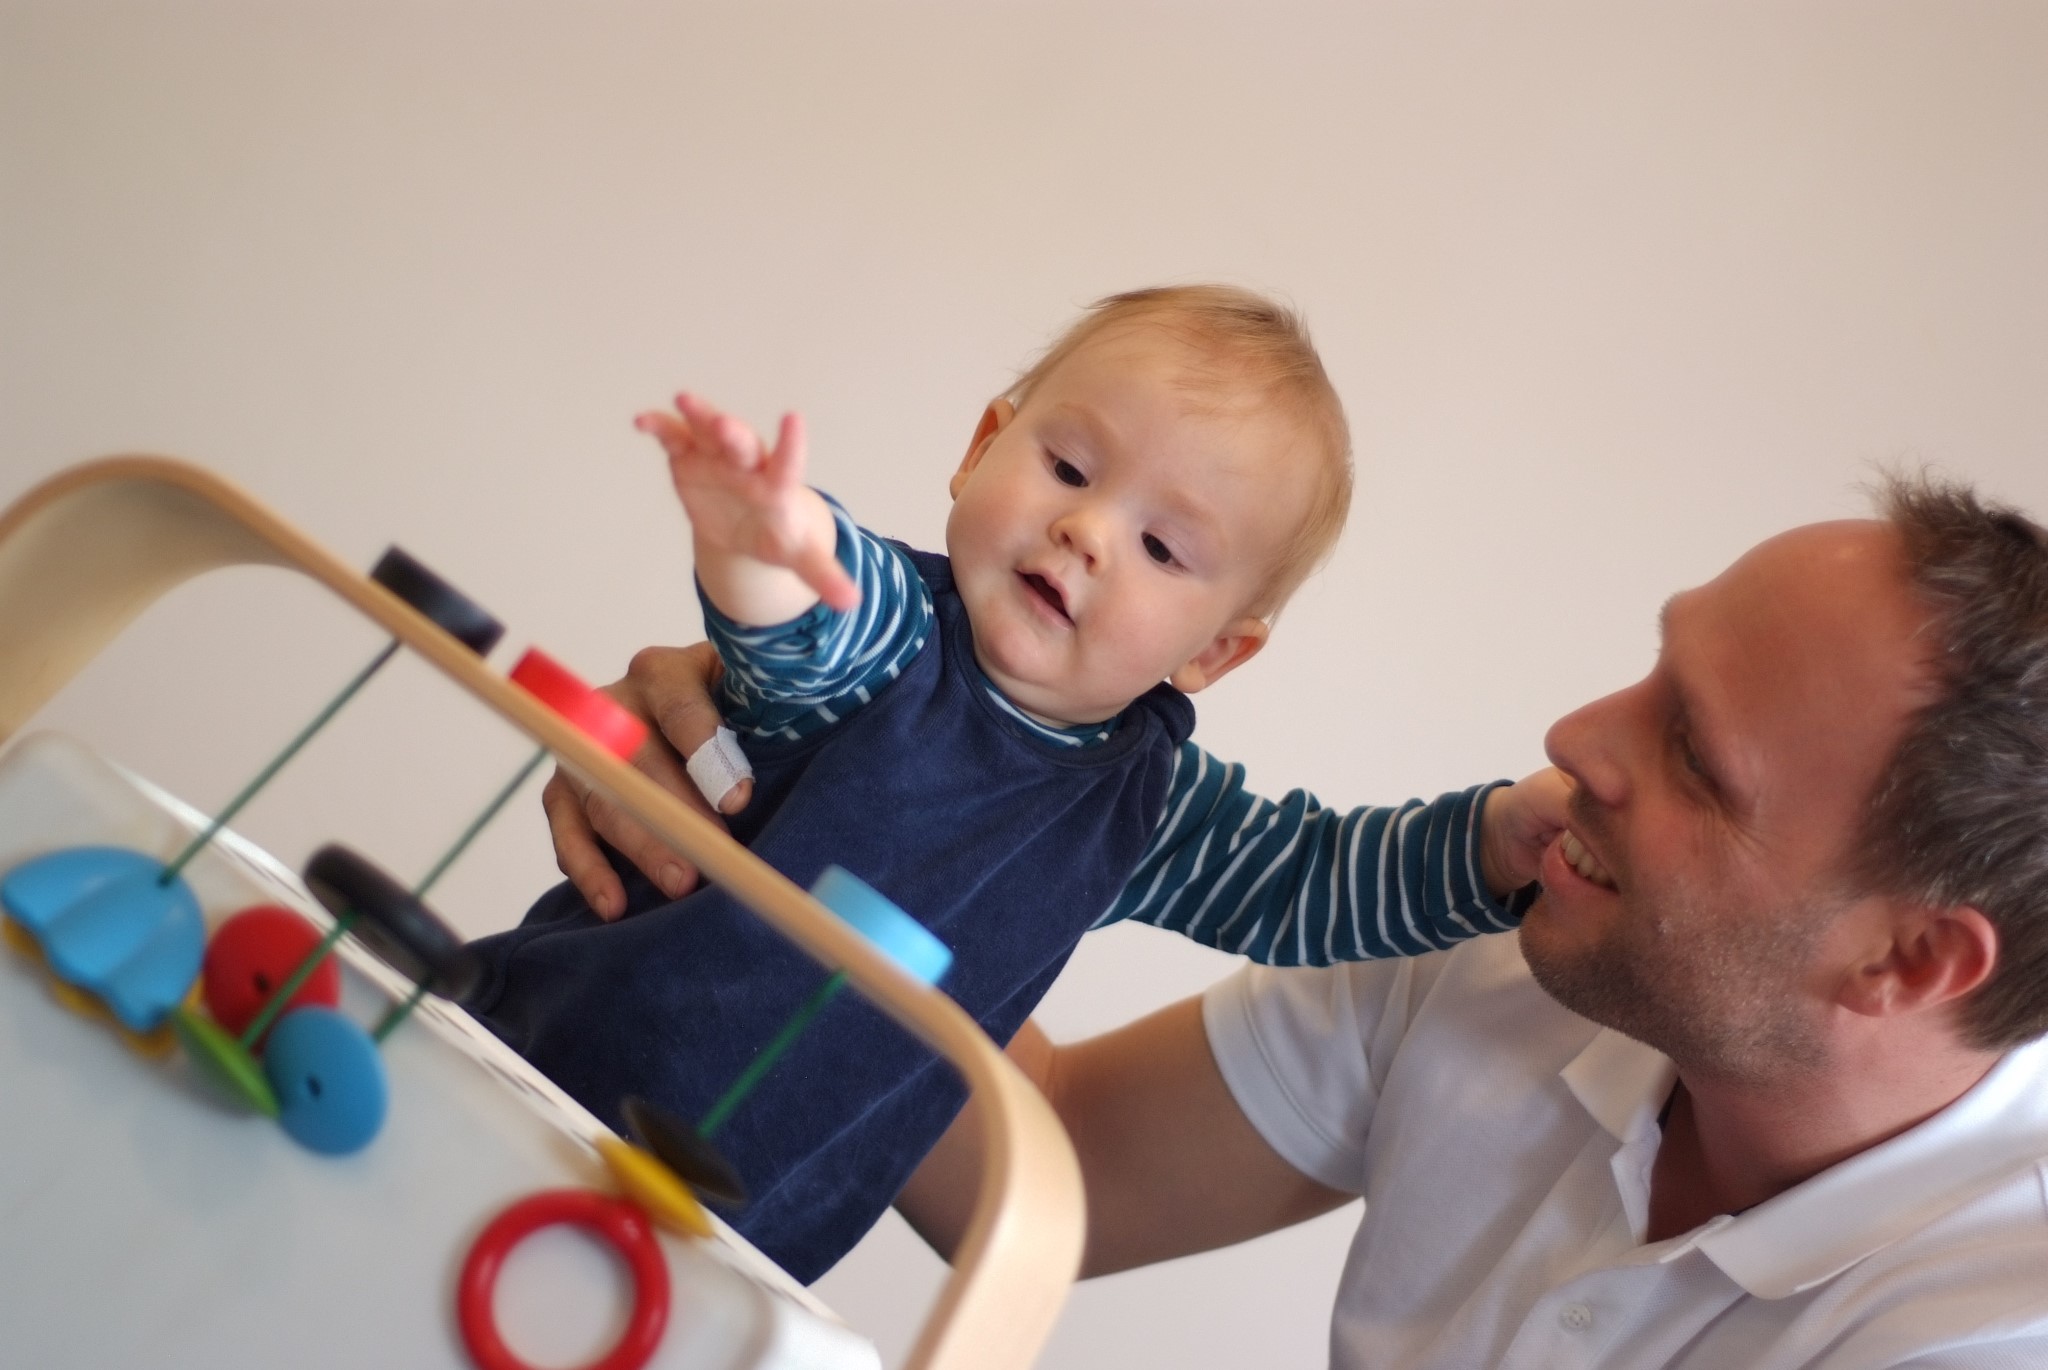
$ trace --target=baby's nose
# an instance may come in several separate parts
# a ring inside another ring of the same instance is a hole
[[[1051,532],[1056,543],[1070,550],[1092,566],[1100,560],[1107,543],[1102,520],[1084,508],[1067,511],[1055,519]]]

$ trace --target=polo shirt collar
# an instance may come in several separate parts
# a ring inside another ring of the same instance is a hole
[[[1980,1082],[1948,1108],[1896,1137],[1857,1155],[1740,1215],[1717,1217],[1674,1242],[1656,1258],[1669,1262],[1696,1248],[1750,1295],[1768,1299],[1784,1298],[1823,1283],[2025,1169],[2048,1164],[2048,1040],[2039,1040],[2009,1052]],[[1624,1146],[1644,1141],[1676,1077],[1667,1057],[1610,1029],[1602,1029],[1561,1072],[1564,1083],[1597,1123]]]

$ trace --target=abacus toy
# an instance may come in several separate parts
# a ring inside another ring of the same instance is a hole
[[[54,977],[78,993],[64,995],[64,1003],[87,1012],[105,1011],[142,1049],[159,1053],[167,1044],[161,1030],[200,969],[204,936],[199,906],[179,873],[390,660],[401,644],[395,637],[167,863],[125,846],[84,845],[61,848],[17,865],[0,880],[0,903],[11,939],[40,958]],[[374,580],[480,656],[487,653],[504,631],[497,621],[400,548],[391,547],[369,573]],[[246,1075],[237,1062],[226,1063],[238,1082]]]
[[[362,576],[218,476],[170,459],[127,456],[61,472],[0,515],[0,919],[17,954],[0,968],[0,1269],[0,1364],[517,1365],[491,1314],[497,1269],[523,1233],[558,1220],[591,1225],[621,1242],[643,1300],[665,1288],[662,1317],[640,1314],[601,1364],[712,1368],[873,1365],[874,1351],[703,1210],[677,1174],[730,1202],[712,1136],[828,998],[851,986],[961,1072],[979,1116],[984,1165],[976,1206],[949,1277],[904,1364],[923,1370],[1017,1370],[1033,1362],[1078,1267],[1082,1231],[1079,1168],[1050,1108],[963,1011],[937,990],[945,948],[858,881],[804,893],[625,762],[642,739],[639,722],[536,652],[500,677],[482,662],[502,632],[493,618],[396,548]],[[428,890],[549,756],[613,801],[823,965],[825,984],[694,1126],[634,1101],[623,1109],[641,1146],[622,1142],[446,999],[474,972],[460,940],[424,902]],[[221,811],[205,817],[65,738],[15,738],[23,723],[138,612],[201,570],[259,563],[301,572],[387,631],[391,641]],[[297,879],[229,828],[236,814],[403,646],[533,741],[538,749],[420,879],[407,886],[347,847],[322,846]],[[608,1278],[589,1274],[532,1296],[581,1308]],[[494,1224],[483,1217],[536,1188],[559,1197],[516,1205]],[[449,1299],[455,1253],[475,1256]],[[593,1192],[598,1173],[625,1197]]]
[[[262,905],[231,917],[208,946],[204,996],[211,1020],[183,1005],[170,1011],[170,1020],[186,1050],[225,1093],[253,1111],[276,1117],[289,1135],[313,1151],[344,1155],[368,1144],[382,1125],[387,1091],[376,1049],[435,988],[459,998],[475,981],[474,959],[458,935],[422,902],[426,894],[547,757],[543,746],[518,770],[410,891],[358,854],[336,844],[323,847],[309,859],[305,882],[336,919],[327,936],[315,938],[289,912]],[[646,738],[645,724],[535,649],[528,650],[508,676],[625,761]],[[416,986],[366,1034],[335,1010],[331,952],[350,930]],[[227,807],[232,815],[368,679],[366,671]],[[472,624],[487,617],[409,558],[414,575],[408,583],[438,586],[435,607],[469,606],[459,621]],[[170,876],[225,826],[217,817],[166,872]],[[253,1055],[260,1042],[266,1047],[260,1069]],[[390,654],[388,649],[368,669],[372,673]]]

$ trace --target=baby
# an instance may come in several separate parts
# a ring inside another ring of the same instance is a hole
[[[690,396],[638,423],[662,443],[691,522],[707,628],[726,664],[723,706],[757,774],[752,802],[731,821],[735,835],[800,885],[841,863],[918,918],[956,953],[943,987],[998,1041],[1008,1041],[1089,929],[1131,917],[1278,965],[1413,954],[1515,923],[1497,897],[1532,879],[1540,829],[1560,803],[1557,782],[1476,788],[1429,803],[1333,814],[1299,791],[1274,804],[1244,792],[1241,772],[1194,747],[1188,699],[1257,655],[1275,612],[1335,543],[1349,503],[1348,436],[1340,405],[1297,318],[1234,287],[1192,286],[1133,292],[1099,302],[981,417],[956,473],[944,558],[879,540],[805,485],[802,423],[787,417],[771,450],[738,422]],[[607,1121],[629,1092],[696,1119],[826,973],[715,888],[674,900],[625,870],[629,917],[608,926],[566,885],[542,899],[519,928],[477,944],[490,973],[470,1005],[501,1036]],[[959,1082],[906,1034],[853,996],[841,996],[716,1137],[754,1195],[734,1225],[801,1280],[820,1276],[879,1216],[964,1100]]]

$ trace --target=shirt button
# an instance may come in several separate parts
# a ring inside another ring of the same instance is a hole
[[[1575,1332],[1584,1332],[1593,1325],[1594,1315],[1590,1307],[1583,1303],[1573,1303],[1565,1306],[1560,1310],[1559,1317],[1560,1324],[1568,1330]]]

